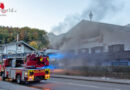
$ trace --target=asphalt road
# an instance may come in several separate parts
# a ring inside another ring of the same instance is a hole
[[[32,83],[28,86],[35,88],[38,88],[42,90],[130,90],[130,85],[120,84],[109,83],[99,82],[89,81],[75,80],[69,79],[55,78],[51,78],[51,79],[46,81],[42,81],[39,83]]]

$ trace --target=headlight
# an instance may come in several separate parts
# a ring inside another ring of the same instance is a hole
[[[45,74],[49,74],[49,71],[45,71]]]
[[[50,72],[50,70],[49,69],[45,69],[45,74],[49,74]]]

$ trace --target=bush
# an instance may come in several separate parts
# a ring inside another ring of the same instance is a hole
[[[105,67],[99,66],[91,67],[83,66],[81,67],[73,67],[69,69],[66,70],[66,74],[69,75],[75,75],[90,76],[98,76],[103,77],[101,76],[105,77],[109,77],[122,78],[130,78],[130,67],[125,66],[119,67]]]

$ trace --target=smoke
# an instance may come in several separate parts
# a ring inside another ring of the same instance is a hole
[[[81,20],[80,15],[70,15],[66,17],[63,22],[60,22],[58,26],[56,26],[52,29],[52,33],[54,31],[55,34],[61,34],[67,32],[69,28],[70,29],[71,28]]]
[[[102,55],[103,54],[97,55],[97,56],[93,54],[89,56],[85,55],[82,55],[80,51],[80,53],[78,52],[80,49],[84,49],[85,47],[91,49],[91,48],[96,46],[100,46],[103,42],[104,34],[108,36],[105,37],[108,38],[108,42],[110,40],[109,44],[113,42],[114,42],[115,45],[116,43],[121,40],[117,38],[121,37],[122,36],[123,38],[126,34],[125,32],[124,36],[121,31],[121,33],[119,32],[111,33],[104,31],[106,30],[110,31],[114,29],[114,27],[103,25],[102,28],[99,28],[97,24],[94,24],[90,22],[85,21],[85,23],[83,20],[82,25],[81,23],[79,27],[76,27],[73,29],[68,33],[61,35],[59,35],[54,39],[55,38],[51,39],[55,42],[51,42],[54,47],[58,45],[58,49],[65,51],[65,50],[68,51],[64,61],[65,65],[65,66],[70,65],[71,66],[79,64],[82,66],[84,65],[84,66],[88,64],[89,61],[89,65],[96,65],[94,64],[100,65],[101,62],[107,60],[109,57],[110,56],[106,54]],[[69,30],[82,20],[85,19],[85,20],[89,20],[89,14],[91,10],[93,14],[93,21],[101,22],[105,22],[115,24],[122,24],[125,22],[126,24],[126,20],[128,23],[130,19],[129,14],[130,16],[130,12],[127,11],[130,6],[127,0],[90,0],[90,3],[86,9],[80,14],[70,15],[65,18],[63,22],[60,22],[58,26],[54,27],[52,31],[55,31],[55,34],[59,34],[67,32]],[[70,55],[72,56],[69,56],[71,51],[72,52],[75,53]],[[88,25],[86,30],[86,26],[84,25]],[[124,39],[122,39],[122,42],[124,42]],[[102,30],[100,33],[100,29]],[[120,36],[118,37],[118,34]],[[104,46],[106,44],[105,42]],[[127,37],[126,40],[128,39]],[[127,40],[126,42],[128,42]],[[103,31],[105,32],[102,32]],[[99,43],[96,43],[97,42]]]
[[[111,16],[111,19],[117,20],[113,18],[116,18],[117,15],[115,14],[118,14],[121,10],[122,12],[123,6],[124,8],[124,4],[123,0],[89,0],[90,2],[87,8],[80,14],[70,15],[66,16],[66,17],[63,22],[60,22],[59,25],[55,26],[52,30],[52,32],[54,32],[56,34],[61,34],[66,32],[70,29],[75,25],[80,22],[80,21],[84,19],[87,20],[89,19],[89,14],[91,10],[93,14],[93,20],[96,21],[104,21],[106,22],[111,20],[109,20]],[[113,17],[114,16],[116,17]],[[112,24],[112,21],[111,22]]]
[[[117,5],[117,2],[120,0],[92,0],[91,4],[90,5],[89,9],[92,10],[93,14],[94,12],[94,20],[99,21],[105,18],[105,16],[110,15],[111,13],[111,15],[115,14],[115,13],[120,11],[122,7],[122,5],[120,4]],[[83,16],[87,14],[88,12],[88,10],[85,10],[85,12],[83,12]],[[94,2],[96,3],[93,3]]]

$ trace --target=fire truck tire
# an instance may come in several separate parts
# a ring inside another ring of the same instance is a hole
[[[35,82],[39,83],[42,82],[40,81],[42,80],[39,80]]]
[[[16,81],[19,85],[21,82],[21,76],[19,75],[17,75],[16,80]]]
[[[5,75],[6,74],[2,73],[2,80],[5,81],[6,77],[5,79]]]

